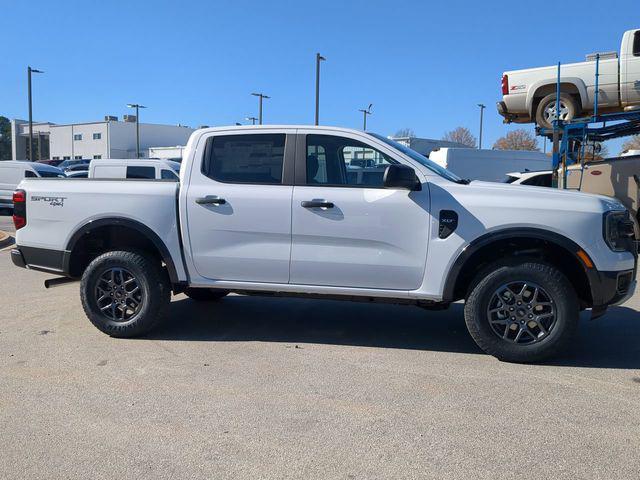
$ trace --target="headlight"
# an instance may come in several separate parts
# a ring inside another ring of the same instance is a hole
[[[605,213],[603,221],[603,233],[604,239],[608,246],[614,251],[633,251],[634,225],[627,210],[623,211],[612,211]]]

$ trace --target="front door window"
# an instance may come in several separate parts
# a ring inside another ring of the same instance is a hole
[[[378,188],[382,188],[384,173],[387,166],[396,162],[385,154],[359,141],[343,137],[324,135],[307,135],[307,176],[307,185],[344,186]]]

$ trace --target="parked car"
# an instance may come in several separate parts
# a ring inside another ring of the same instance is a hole
[[[67,178],[88,178],[88,175],[89,171],[85,169],[81,170],[71,171],[67,171],[65,174]]]
[[[507,71],[502,75],[502,101],[497,103],[498,112],[503,116],[506,122],[526,123],[535,122],[542,127],[549,128],[557,115],[556,107],[557,66],[553,66]],[[599,67],[599,89],[598,108],[599,112],[620,112],[628,108],[637,108],[640,103],[640,29],[626,31],[622,38],[620,52],[609,52],[600,54]],[[593,113],[595,101],[596,54],[589,54],[585,62],[561,65],[560,120],[570,120],[577,117],[582,113],[587,114]]]
[[[107,178],[122,179],[126,178],[133,179],[161,179],[179,181],[180,164],[176,162],[156,159],[104,159],[102,160],[93,160],[89,166],[89,178]]]
[[[81,164],[77,164],[68,166],[64,171],[66,175],[67,174],[74,172],[79,172],[81,171],[88,172],[89,168],[89,164],[83,163]]]
[[[73,166],[78,165],[88,165],[92,161],[88,159],[76,159],[72,160],[68,159],[63,161],[59,164],[58,163],[58,168],[60,168],[66,171],[68,169]]]
[[[553,172],[550,170],[545,170],[541,171],[509,172],[504,182],[516,185],[524,185],[548,187],[552,187],[552,182]]]
[[[441,166],[461,177],[476,180],[502,182],[508,172],[515,171],[536,170],[549,169],[552,160],[543,153],[534,151],[496,150],[483,150],[468,148],[440,148],[430,152],[429,159]]]
[[[25,178],[41,178],[64,177],[63,171],[57,168],[42,163],[22,161],[0,161],[0,210],[13,210],[13,203],[12,199],[13,193],[19,183]]]
[[[46,165],[54,166],[58,166],[61,162],[62,164],[62,160],[56,159],[57,160],[52,159],[48,159],[46,160],[38,160],[37,163],[48,164]]]
[[[638,156],[640,157],[640,149],[630,149],[623,151],[620,155],[621,157]]]
[[[301,126],[251,126],[201,129],[193,133],[186,148],[179,182],[71,180],[23,180],[15,194],[16,247],[10,255],[16,265],[80,280],[81,303],[92,324],[113,337],[131,337],[146,334],[168,315],[170,294],[184,292],[194,300],[214,300],[233,293],[390,302],[440,310],[463,298],[466,327],[483,350],[501,359],[520,362],[535,361],[560,353],[569,345],[578,326],[579,310],[591,308],[592,319],[603,314],[607,306],[622,303],[634,293],[637,256],[629,232],[629,213],[619,201],[600,196],[479,181],[468,182],[412,150],[381,135],[340,128]],[[350,163],[357,163],[362,175],[349,175]]]

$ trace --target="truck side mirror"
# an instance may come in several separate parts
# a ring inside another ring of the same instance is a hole
[[[415,173],[414,169],[406,165],[398,164],[392,164],[387,167],[384,173],[383,180],[383,186],[386,188],[394,188],[407,189],[413,191],[421,190],[421,184]]]

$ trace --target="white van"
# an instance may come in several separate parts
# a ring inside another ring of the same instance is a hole
[[[499,182],[503,182],[509,172],[520,171],[533,171],[548,170],[551,166],[552,159],[543,153],[534,151],[495,150],[481,150],[469,148],[447,148],[436,149],[430,153],[429,159],[459,176],[466,179]]]
[[[161,179],[179,181],[179,176],[180,164],[172,161],[156,159],[98,159],[90,161],[88,178],[132,179]]]
[[[25,178],[36,178],[40,177],[55,178],[64,178],[65,174],[61,169],[45,164],[33,162],[21,161],[0,161],[0,210],[13,210],[13,193],[19,183]]]

